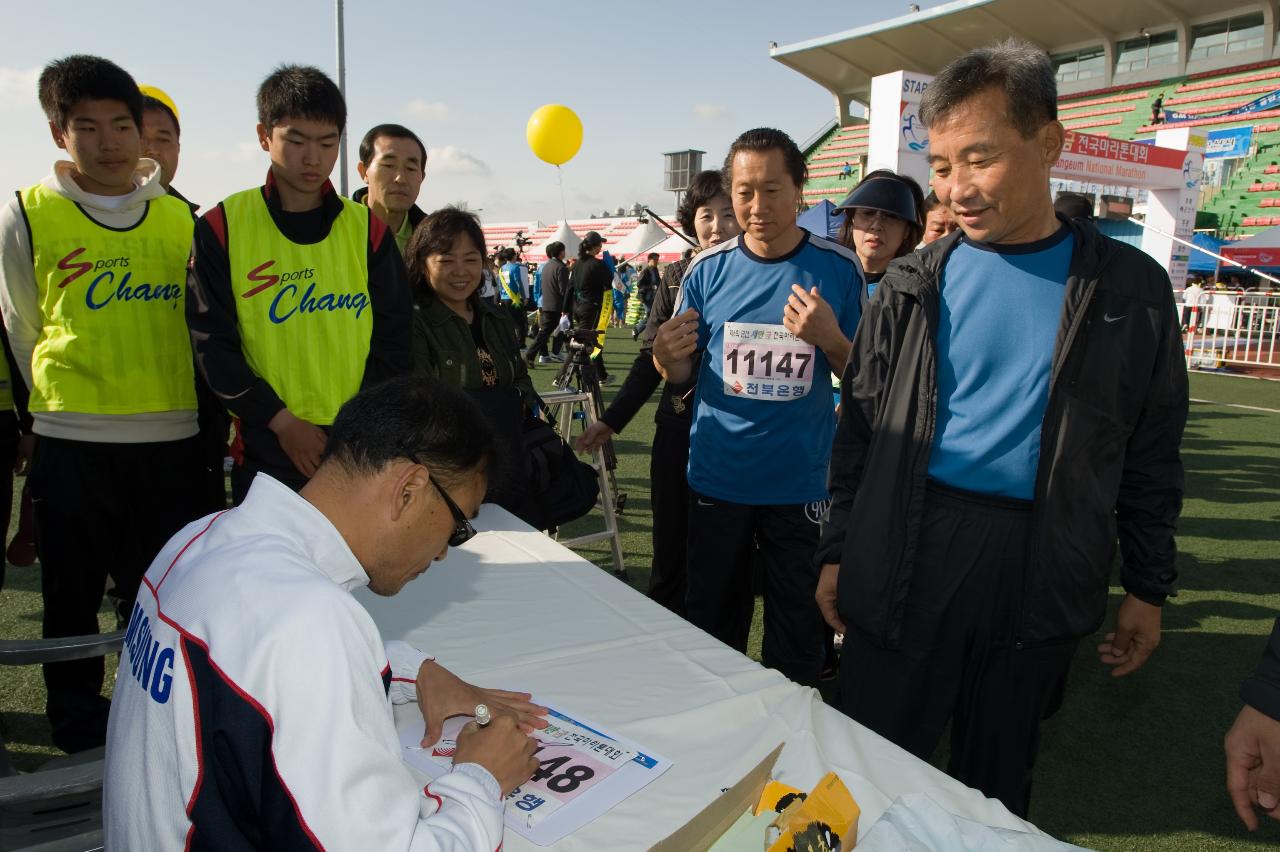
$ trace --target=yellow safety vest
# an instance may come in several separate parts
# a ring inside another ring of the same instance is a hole
[[[20,191],[19,199],[30,228],[42,326],[32,356],[30,411],[120,415],[196,409],[192,350],[184,312],[187,266],[195,223],[188,205],[169,196],[150,200],[139,223],[122,231],[98,224],[73,201],[41,184]]]
[[[222,203],[226,216],[230,273],[244,355],[250,368],[273,388],[295,416],[319,425],[331,425],[340,406],[359,391],[370,346],[373,324],[368,287],[369,210],[343,197],[343,207],[323,242],[305,245],[289,241],[276,226],[259,188],[234,194]]]

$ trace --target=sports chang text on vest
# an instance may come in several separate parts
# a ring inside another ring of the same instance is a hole
[[[79,247],[67,253],[56,263],[57,269],[68,273],[57,285],[59,289],[64,289],[82,277],[92,274],[85,289],[84,297],[87,307],[93,310],[101,310],[113,302],[154,301],[168,302],[174,310],[181,302],[184,291],[184,283],[133,282],[129,256],[103,258],[83,257],[87,251],[87,247]]]
[[[259,285],[243,293],[242,298],[248,299],[279,285],[269,305],[268,316],[273,323],[280,324],[299,314],[342,311],[351,311],[357,319],[369,305],[367,292],[345,293],[317,292],[319,282],[315,280],[315,269],[310,267],[289,271],[278,272],[272,271],[277,261],[269,260],[248,271],[247,276],[248,282]]]

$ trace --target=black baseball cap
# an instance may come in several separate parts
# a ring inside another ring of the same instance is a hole
[[[586,233],[582,240],[582,244],[587,246],[599,245],[608,242],[596,231],[593,230]]]
[[[888,177],[871,177],[860,184],[834,209],[838,211],[847,211],[859,208],[882,211],[910,223],[919,222],[914,196],[910,188],[904,182]]]

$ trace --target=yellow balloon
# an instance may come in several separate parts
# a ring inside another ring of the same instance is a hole
[[[579,118],[573,110],[561,104],[548,104],[540,107],[531,115],[526,128],[526,136],[529,147],[537,157],[548,163],[559,166],[573,158],[580,148],[583,137],[583,127]]]

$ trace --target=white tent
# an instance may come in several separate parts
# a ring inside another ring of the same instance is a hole
[[[567,222],[562,221],[555,232],[540,245],[536,247],[537,249],[536,255],[543,259],[547,258],[546,247],[553,242],[561,242],[565,247],[564,258],[571,258],[575,256],[582,239],[568,226]]]
[[[658,253],[660,262],[669,263],[681,259],[685,251],[692,247],[686,239],[676,234],[672,234],[667,238],[657,245],[649,249],[649,251]]]
[[[617,244],[608,246],[612,255],[620,262],[642,255],[666,239],[669,235],[667,231],[651,220],[647,220],[622,237]]]
[[[1223,256],[1249,266],[1270,268],[1280,266],[1280,226],[1274,226],[1242,240],[1226,243],[1219,251]],[[1222,271],[1231,271],[1232,267],[1224,266]]]

